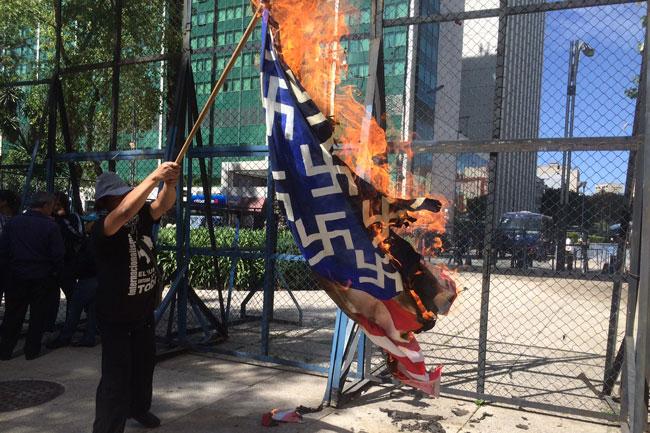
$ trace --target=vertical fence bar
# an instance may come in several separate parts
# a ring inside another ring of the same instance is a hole
[[[115,0],[115,17],[114,48],[112,70],[112,85],[111,108],[111,137],[108,149],[112,151],[117,149],[118,122],[119,108],[120,76],[121,51],[122,45],[121,41],[122,33],[122,20],[123,0]],[[113,160],[109,160],[109,171],[115,171],[117,163]]]
[[[47,147],[46,172],[46,188],[48,192],[53,192],[55,188],[54,185],[55,170],[56,146],[57,116],[56,87],[54,83],[56,79],[53,79],[50,84],[50,97],[48,100],[48,124]]]
[[[643,153],[644,149],[642,145],[639,150],[630,152],[628,163],[628,172],[626,182],[626,193],[630,198],[630,203],[632,214],[631,224],[628,228],[630,243],[630,271],[631,277],[628,286],[628,293],[626,309],[626,319],[625,336],[612,367],[612,372],[604,386],[604,394],[609,395],[613,389],[618,373],[618,369],[621,369],[621,404],[620,413],[621,419],[625,420],[629,410],[628,397],[633,389],[634,380],[628,375],[629,367],[629,361],[634,359],[627,355],[633,345],[634,331],[638,293],[638,286],[640,243],[640,231],[642,224],[642,212],[641,187],[643,183]],[[647,77],[647,56],[643,55],[642,61],[637,99],[634,117],[633,136],[644,136],[646,127],[645,120],[646,83]],[[632,340],[632,345],[628,344]],[[624,269],[624,260],[622,265]]]
[[[495,224],[497,206],[495,206],[497,178],[498,156],[497,152],[491,152],[489,157],[488,170],[488,190],[485,221],[485,232],[483,258],[479,337],[477,393],[482,395],[485,391],[487,347],[490,287],[491,279],[491,270],[493,255],[493,235]],[[498,23],[498,37],[497,44],[495,90],[493,110],[493,139],[499,139],[501,135],[502,109],[504,86],[504,68],[505,62],[507,17],[505,9],[507,5],[507,0],[500,0],[500,13]]]
[[[55,5],[55,45],[54,70],[50,84],[48,104],[48,132],[47,149],[46,172],[46,185],[47,191],[53,192],[54,188],[56,145],[56,134],[57,98],[56,83],[59,79],[62,42],[62,0],[56,0]]]
[[[625,273],[626,261],[626,240],[630,241],[630,273],[638,276],[638,260],[636,240],[632,236],[640,225],[640,202],[638,198],[638,193],[634,192],[635,186],[641,180],[639,168],[641,167],[639,160],[642,152],[630,151],[628,158],[624,195],[628,209],[624,216],[622,228],[626,234],[624,239],[618,241],[616,257],[619,259],[616,268],[618,276],[622,278]],[[610,309],[610,315],[603,381],[603,394],[610,395],[619,373],[624,353],[625,338],[621,343],[620,349],[615,353],[616,349],[619,315],[623,283],[620,278],[613,283],[613,291]],[[643,89],[646,66],[644,58],[641,67],[639,89],[634,117],[633,136],[638,136],[643,133],[643,105],[645,98],[645,93]],[[633,277],[628,284],[626,314],[626,336],[632,336],[634,323],[636,300],[636,281]],[[620,414],[624,413],[624,406],[622,402]],[[622,401],[626,399],[621,395]],[[625,372],[621,371],[624,378]]]
[[[266,209],[266,223],[265,256],[264,296],[261,329],[261,354],[265,356],[269,354],[269,346],[270,322],[273,317],[275,282],[275,255],[277,243],[277,225],[274,208],[275,196],[274,182],[271,171],[271,162],[269,156],[268,165]]]
[[[178,295],[177,325],[179,341],[184,342],[187,337],[187,328],[188,296],[190,284],[189,278],[190,274],[189,269],[191,258],[191,229],[190,231],[193,173],[193,159],[189,154],[186,159],[187,169],[185,199],[183,207],[183,241],[182,245],[184,263],[188,265],[188,271],[183,279],[179,288]],[[193,120],[191,110],[187,110],[187,115],[188,129]],[[193,85],[191,80],[186,80],[186,86]],[[191,95],[191,90],[187,88],[186,93]],[[180,198],[181,202],[184,199]]]
[[[632,416],[630,417],[632,433],[640,433],[646,430],[648,411],[646,401],[646,386],[648,374],[648,364],[647,360],[648,350],[648,340],[650,336],[648,332],[648,315],[650,304],[650,223],[645,221],[640,230],[639,280],[638,289],[638,310],[637,335],[635,347],[635,366],[636,378],[633,384],[634,388],[634,400],[630,406]],[[648,79],[646,70],[645,82],[644,125],[643,157],[641,161],[643,174],[641,193],[637,199],[642,200],[642,210],[641,221],[645,220],[644,216],[650,215],[650,177],[646,175],[650,170],[650,137],[647,133],[650,119],[650,98],[646,97],[650,94],[650,83]],[[650,50],[646,47],[650,46],[650,33],[646,28],[644,57],[647,65],[650,58]],[[646,19],[650,15],[650,11],[646,9]],[[650,0],[646,4],[650,9]]]

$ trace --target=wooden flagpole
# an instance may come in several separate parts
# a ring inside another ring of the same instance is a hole
[[[213,104],[236,60],[260,19],[262,10],[265,7],[262,1],[251,19],[251,20],[243,35],[225,67],[221,75],[215,85],[209,97],[199,115],[176,158],[175,163],[179,164],[183,159],[188,150],[191,143],[208,113],[211,105]]]

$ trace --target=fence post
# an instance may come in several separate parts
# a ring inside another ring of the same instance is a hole
[[[489,304],[492,259],[493,255],[493,234],[497,215],[495,214],[497,207],[494,202],[497,198],[496,183],[498,160],[498,153],[492,151],[489,156],[488,173],[488,193],[486,203],[485,225],[483,257],[481,297],[479,332],[477,394],[483,394],[485,390]],[[496,61],[496,67],[495,90],[493,110],[493,131],[492,138],[497,141],[501,136],[502,105],[504,86],[504,66],[505,58],[507,17],[505,13],[507,5],[507,0],[500,0],[500,11],[498,23],[498,35]]]
[[[122,20],[123,0],[115,0],[115,29],[114,36],[115,40],[112,67],[112,85],[111,108],[111,137],[109,145],[109,150],[117,150],[118,123],[119,105],[120,79],[120,71],[121,53],[122,45],[121,41],[122,31]],[[109,171],[116,171],[116,162],[113,160],[109,160]]]
[[[628,384],[634,387],[634,399],[630,402],[631,424],[632,433],[642,432],[646,430],[648,411],[646,401],[647,392],[646,388],[649,364],[647,359],[649,344],[650,333],[648,329],[648,314],[650,307],[650,225],[646,220],[644,225],[644,216],[650,215],[650,177],[646,174],[650,173],[650,137],[647,133],[650,119],[650,98],[647,97],[650,92],[650,80],[648,80],[646,67],[646,76],[641,81],[644,85],[645,96],[644,107],[644,139],[642,144],[643,150],[640,162],[642,174],[642,185],[639,189],[640,194],[637,199],[642,200],[640,219],[642,223],[639,234],[640,238],[638,297],[638,320],[634,363],[636,379]],[[650,41],[650,34],[646,26],[644,58],[647,66],[650,59],[650,52],[647,48]],[[650,1],[648,1],[646,6],[650,8]],[[648,17],[648,10],[645,15]]]
[[[265,271],[263,289],[263,305],[261,329],[261,354],[265,356],[269,354],[269,345],[270,323],[273,317],[275,282],[275,255],[277,243],[277,223],[274,210],[275,195],[274,182],[271,171],[271,161],[269,155],[268,164],[267,189],[266,208],[266,226],[265,249]]]

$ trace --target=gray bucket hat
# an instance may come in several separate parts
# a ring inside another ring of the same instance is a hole
[[[121,196],[130,192],[133,189],[127,184],[116,174],[112,172],[105,172],[97,177],[95,191],[95,201],[107,196]]]

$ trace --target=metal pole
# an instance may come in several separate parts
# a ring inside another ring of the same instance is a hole
[[[209,111],[211,106],[222,87],[227,77],[234,65],[236,60],[241,53],[245,44],[255,28],[261,17],[261,12],[264,7],[264,3],[261,3],[251,20],[237,46],[233,52],[229,61],[226,65],[219,79],[214,86],[212,91],[185,141],[175,161],[178,163],[183,159],[194,137],[198,131]]]
[[[266,223],[265,256],[264,295],[261,330],[261,353],[265,356],[269,354],[269,345],[270,323],[273,317],[275,282],[275,256],[277,244],[277,223],[275,218],[274,205],[274,199],[275,195],[274,182],[271,171],[271,163],[269,155],[268,164],[266,210]]]
[[[479,331],[478,364],[477,393],[482,395],[485,391],[487,346],[489,307],[489,301],[493,252],[493,238],[497,215],[496,216],[497,206],[495,206],[497,171],[499,156],[497,152],[490,152],[488,167],[488,191],[485,220],[485,231],[482,276],[481,303]],[[501,13],[499,17],[496,62],[495,95],[493,109],[493,129],[492,138],[497,140],[501,137],[504,89],[507,18],[504,11],[507,6],[507,0],[500,0]]]
[[[639,269],[637,330],[635,359],[636,379],[634,383],[634,401],[632,406],[631,429],[632,433],[640,433],[646,430],[647,418],[646,388],[648,373],[648,364],[647,360],[648,352],[648,315],[650,304],[650,224],[646,222],[641,228],[640,235],[640,257]],[[644,115],[645,131],[643,151],[643,158],[641,162],[643,174],[643,180],[640,197],[638,199],[642,200],[642,210],[641,221],[645,220],[650,213],[650,176],[646,176],[650,171],[650,137],[647,133],[650,120],[650,98],[646,97],[650,94],[650,81],[645,79],[645,110]],[[650,58],[650,52],[646,47],[644,54],[647,66]],[[650,32],[646,31],[645,48],[650,42]],[[650,7],[650,0],[647,5]]]
[[[112,76],[111,116],[111,138],[108,149],[112,151],[117,149],[118,122],[119,110],[120,75],[121,50],[122,46],[121,40],[122,34],[122,20],[123,0],[115,0],[115,31],[114,35],[115,41],[113,57]],[[116,171],[116,162],[113,160],[109,160],[109,171]]]
[[[562,210],[562,215],[557,223],[559,228],[558,234],[556,238],[557,246],[557,251],[556,270],[561,271],[565,269],[565,264],[566,260],[565,256],[566,222],[568,198],[567,190],[569,189],[570,178],[569,159],[569,151],[563,151],[562,157],[560,196],[560,206]],[[576,41],[572,40],[570,43],[567,78],[567,84],[565,108],[565,116],[564,137],[568,138],[570,134],[571,110],[572,105],[571,102],[575,89],[572,85],[574,76],[573,71]]]
[[[50,89],[48,104],[49,113],[46,170],[46,185],[47,191],[54,192],[54,183],[56,164],[55,165],[56,147],[56,137],[57,123],[56,119],[57,113],[56,81],[59,79],[61,50],[62,46],[62,18],[61,14],[62,0],[57,0],[55,4],[55,48],[54,71],[49,85]]]
[[[643,182],[643,172],[642,168],[643,154],[643,146],[637,150],[631,151],[629,156],[625,195],[632,211],[632,218],[628,227],[630,263],[629,273],[632,277],[628,285],[628,293],[626,307],[626,318],[625,337],[617,355],[618,362],[614,361],[613,370],[604,386],[604,394],[610,394],[618,374],[618,370],[621,366],[621,359],[627,363],[633,358],[625,355],[630,348],[626,346],[633,336],[635,323],[638,287],[638,279],[634,277],[639,275],[640,233],[642,217],[642,205],[640,188]],[[647,76],[647,56],[644,55],[642,61],[638,93],[635,111],[632,136],[644,136],[646,126],[644,117],[646,96],[645,92]],[[630,390],[634,382],[627,375],[628,365],[621,370],[621,389]],[[625,419],[628,412],[628,393],[621,391],[621,418]],[[619,244],[619,250],[626,248],[623,241],[623,245]],[[625,262],[621,260],[621,271],[623,271]]]

